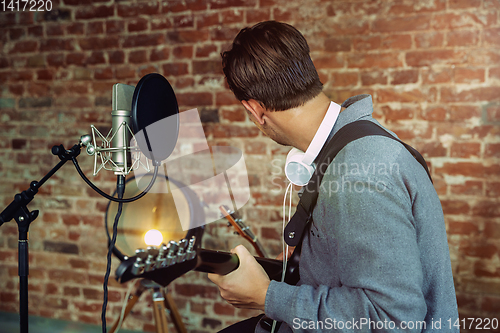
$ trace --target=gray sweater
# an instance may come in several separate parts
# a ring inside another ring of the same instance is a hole
[[[340,151],[323,178],[317,204],[313,212],[313,223],[304,236],[300,266],[300,282],[296,287],[272,280],[266,295],[265,314],[273,319],[284,322],[279,332],[443,332],[459,332],[453,325],[458,318],[458,314],[445,227],[442,210],[438,196],[424,169],[402,145],[394,140],[379,136],[368,136],[350,143]],[[371,116],[373,109],[371,95],[361,95],[349,99],[342,105],[347,108],[340,114],[330,136],[346,124],[362,119],[376,122]],[[263,332],[258,324],[256,332]]]

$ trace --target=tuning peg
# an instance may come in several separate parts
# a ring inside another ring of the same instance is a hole
[[[186,254],[185,250],[186,250],[188,244],[186,239],[182,239],[179,244],[179,246],[177,254],[177,262],[184,262],[186,258]]]
[[[147,258],[144,266],[144,270],[147,272],[152,271],[154,268],[155,263],[154,260],[154,255],[150,253]]]
[[[189,241],[189,243],[186,252],[186,259],[188,260],[192,260],[196,256],[196,252],[194,249],[196,238],[194,235]]]
[[[234,236],[235,235],[239,235],[239,233],[235,231],[233,231]]]
[[[133,265],[131,270],[131,274],[136,276],[142,274],[144,270],[144,263],[143,263],[141,258],[140,257],[136,257],[136,259]]]
[[[158,255],[156,259],[156,262],[155,267],[158,268],[163,267],[165,262],[166,262],[166,256],[168,248],[165,244],[162,244],[162,245],[159,250]]]
[[[231,223],[229,222],[227,222],[227,226],[230,227],[231,227]]]
[[[167,254],[166,259],[165,266],[169,266],[175,264],[177,259],[175,255],[178,247],[178,244],[174,241],[170,241],[167,246]]]

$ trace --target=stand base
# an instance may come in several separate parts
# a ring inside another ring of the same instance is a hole
[[[166,309],[169,310],[170,316],[175,327],[178,333],[187,333],[187,331],[173,299],[172,299],[171,295],[166,292],[166,289],[151,281],[147,280],[141,280],[141,282],[134,294],[129,297],[126,305],[124,314],[122,319],[118,318],[114,325],[110,330],[109,333],[114,333],[131,311],[133,307],[145,290],[150,290],[152,294],[153,304],[153,312],[156,329],[156,333],[168,333],[168,323],[166,315]]]

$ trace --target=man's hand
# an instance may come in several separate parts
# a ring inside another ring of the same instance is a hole
[[[239,245],[230,252],[237,254],[239,258],[239,267],[234,271],[226,275],[208,274],[208,278],[213,282],[218,285],[221,297],[234,306],[238,308],[258,309],[264,311],[265,307],[265,299],[270,280],[263,268],[248,251],[244,246]]]

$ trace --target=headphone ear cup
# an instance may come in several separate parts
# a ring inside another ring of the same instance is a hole
[[[289,181],[294,184],[298,186],[303,186],[307,185],[313,174],[316,166],[304,163],[303,160],[305,153],[296,148],[292,148],[288,154],[286,159],[285,168],[285,174]]]

